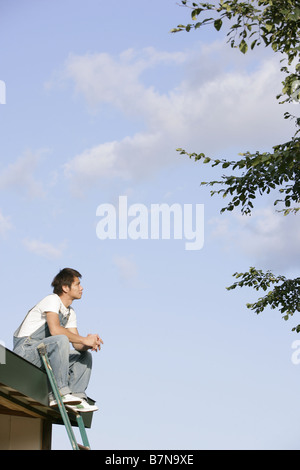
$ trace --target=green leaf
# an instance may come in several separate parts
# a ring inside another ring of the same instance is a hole
[[[253,50],[257,42],[257,39],[253,41],[251,45],[251,50]]]
[[[243,39],[240,44],[239,47],[240,51],[244,54],[247,52],[248,48],[248,46],[245,40]]]
[[[202,8],[197,8],[193,10],[191,14],[192,20],[196,20],[197,18],[203,10]]]
[[[272,30],[273,26],[273,24],[270,24],[266,23],[265,26],[266,30],[269,32]]]
[[[214,21],[214,26],[217,31],[219,31],[221,29],[222,25],[222,20],[220,19],[218,19]]]

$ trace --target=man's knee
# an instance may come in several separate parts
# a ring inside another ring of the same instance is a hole
[[[70,345],[68,337],[65,335],[54,335],[49,337],[44,341],[47,349],[47,346],[51,348],[51,346],[56,348],[57,347],[61,350],[69,351],[70,347]]]
[[[70,343],[68,337],[65,335],[56,335],[55,338],[57,342],[58,346],[59,347],[63,349],[69,350],[70,348]]]

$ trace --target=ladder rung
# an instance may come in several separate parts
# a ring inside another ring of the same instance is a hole
[[[91,450],[90,447],[82,445],[78,443],[77,444],[79,448],[79,450]]]

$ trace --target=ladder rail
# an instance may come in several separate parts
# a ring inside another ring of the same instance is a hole
[[[62,398],[59,392],[55,377],[47,354],[47,350],[45,344],[41,343],[37,348],[41,357],[56,401],[71,444],[73,450],[90,450],[90,447],[84,424],[82,417],[79,412],[75,412],[71,408],[71,411],[75,413],[76,418],[82,439],[83,445],[78,445],[66,408],[70,409],[69,407],[64,405]]]
[[[76,418],[80,431],[83,445],[87,448],[90,448],[90,446],[86,431],[82,417],[79,412],[76,414]]]

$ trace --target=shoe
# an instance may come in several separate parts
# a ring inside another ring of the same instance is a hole
[[[62,400],[65,405],[79,405],[81,402],[83,400],[78,397],[76,397],[71,394],[67,394],[63,396],[62,395]],[[49,404],[50,407],[55,406],[57,406],[57,402],[54,398],[54,400],[51,400]]]
[[[98,410],[99,408],[95,405],[91,405],[84,399],[82,399],[81,403],[76,405],[67,405],[67,408],[70,408],[72,411],[77,412],[93,412]]]

